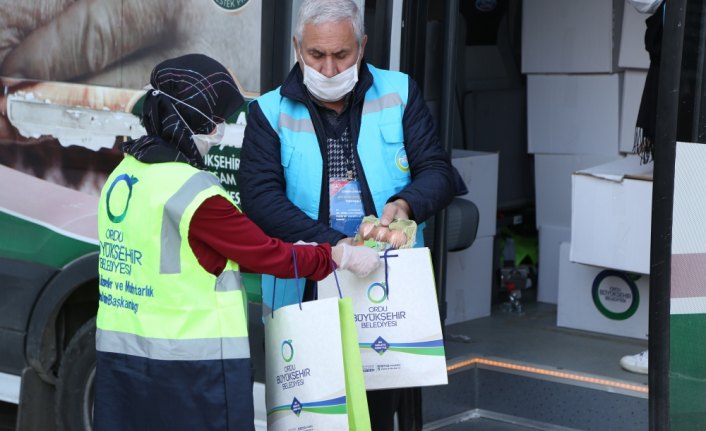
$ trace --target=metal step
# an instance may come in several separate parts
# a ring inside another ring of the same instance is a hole
[[[475,431],[529,431],[533,430],[556,431],[574,431],[575,429],[548,424],[482,410],[480,409],[475,409],[464,413],[424,425],[423,431],[463,431],[471,429]]]
[[[449,385],[422,388],[424,430],[528,430],[532,429],[551,430],[648,430],[647,386],[633,382],[508,360],[470,355],[449,361]]]

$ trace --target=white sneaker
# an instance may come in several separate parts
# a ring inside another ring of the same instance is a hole
[[[623,356],[620,361],[620,365],[626,370],[632,372],[642,374],[648,374],[648,350],[644,351],[634,355]]]

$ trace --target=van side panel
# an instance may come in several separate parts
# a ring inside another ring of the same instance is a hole
[[[44,265],[5,258],[0,258],[0,303],[3,311],[0,315],[0,346],[3,346],[3,351],[0,355],[0,372],[4,372],[19,375],[25,366],[24,353],[24,345],[30,317],[35,304],[43,288],[57,271],[53,268]]]

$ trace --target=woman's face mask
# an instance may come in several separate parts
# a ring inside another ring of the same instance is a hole
[[[205,156],[213,146],[219,145],[222,141],[225,133],[225,123],[219,123],[221,124],[216,124],[216,128],[212,133],[207,135],[203,134],[193,134],[192,138],[197,148],[202,156]]]
[[[358,63],[361,50],[359,45],[359,55],[354,64],[345,70],[332,77],[327,77],[306,64],[303,59],[300,52],[300,60],[304,66],[303,75],[303,82],[310,93],[320,101],[329,102],[335,102],[340,100],[348,94],[354,87],[358,80]]]

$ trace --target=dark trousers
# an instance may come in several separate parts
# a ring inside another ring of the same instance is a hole
[[[372,431],[394,431],[394,414],[397,413],[398,417],[399,431],[420,431],[422,427],[421,396],[421,388],[405,388],[403,389],[391,389],[371,391],[366,391]]]

